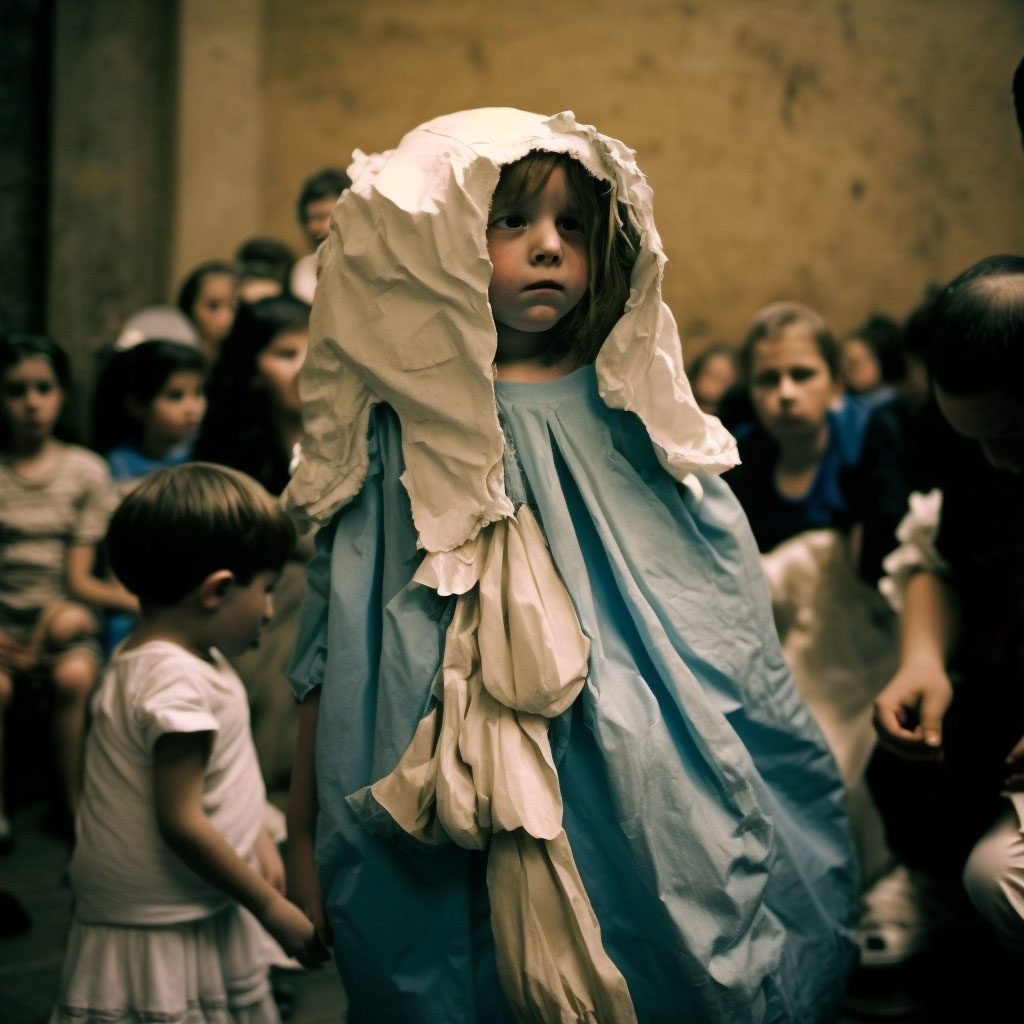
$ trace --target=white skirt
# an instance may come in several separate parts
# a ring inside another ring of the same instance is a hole
[[[252,915],[235,904],[211,917],[176,925],[151,927],[88,924],[72,920],[57,1002],[49,1024],[118,1024],[122,1022],[159,1022],[163,1024],[279,1024],[279,1017],[268,979],[268,937]]]

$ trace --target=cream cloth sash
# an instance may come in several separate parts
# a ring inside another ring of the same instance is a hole
[[[417,582],[459,598],[446,638],[440,702],[421,722],[395,770],[370,788],[376,800],[406,832],[429,844],[451,841],[467,849],[488,849],[487,879],[499,977],[514,1014],[521,1024],[635,1024],[636,1018],[625,981],[602,947],[599,925],[580,879],[562,823],[562,806],[558,778],[549,743],[547,719],[565,712],[580,693],[587,675],[589,647],[568,594],[552,562],[540,527],[526,505],[514,517],[498,520],[455,551],[428,554],[415,577]]]

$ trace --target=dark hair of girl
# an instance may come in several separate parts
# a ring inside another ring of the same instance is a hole
[[[206,371],[205,360],[197,348],[179,342],[152,338],[128,349],[110,351],[102,359],[94,392],[92,446],[98,452],[105,453],[122,444],[138,446],[142,439],[142,420],[138,412],[150,404],[174,373],[190,370],[202,376]]]
[[[71,425],[71,416],[69,412],[69,401],[71,378],[71,368],[69,359],[63,348],[54,340],[46,336],[27,333],[16,332],[5,335],[0,334],[0,381],[19,363],[27,358],[44,357],[49,363],[65,398],[61,413],[54,430],[54,436],[65,441],[77,441],[77,433]],[[0,415],[0,449],[8,448],[12,440],[9,425],[4,417]]]
[[[224,261],[212,260],[200,264],[190,271],[181,284],[177,298],[177,306],[190,320],[194,319],[193,310],[205,279],[210,276],[219,275],[229,276],[234,280],[237,276],[236,268]]]
[[[638,254],[639,232],[626,205],[618,200],[612,183],[597,178],[570,155],[535,150],[522,159],[503,167],[492,201],[492,208],[512,206],[540,192],[556,168],[563,169],[568,193],[576,206],[586,232],[589,262],[588,290],[574,309],[552,329],[552,343],[547,354],[552,363],[570,352],[577,366],[593,362],[605,339],[622,315],[629,295],[632,270]]]
[[[241,304],[229,335],[224,340],[207,382],[207,412],[194,449],[195,458],[236,468],[255,478],[272,494],[280,494],[288,482],[291,453],[286,450],[276,427],[270,395],[258,372],[257,357],[279,334],[308,328],[310,306],[294,297],[285,295],[266,298],[251,304]]]
[[[903,330],[899,324],[890,317],[876,313],[871,315],[861,324],[847,335],[847,339],[859,339],[870,349],[878,363],[882,379],[886,383],[896,383],[902,380],[906,373],[906,365]]]

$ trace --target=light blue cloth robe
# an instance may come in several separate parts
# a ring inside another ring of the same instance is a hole
[[[586,890],[601,926],[604,947],[627,981],[639,1023],[829,1021],[843,992],[855,950],[848,934],[859,892],[838,773],[782,659],[755,543],[732,491],[716,477],[701,475],[702,498],[676,483],[660,466],[641,421],[602,403],[592,366],[541,384],[496,382],[497,405],[506,437],[506,489],[516,506],[525,500],[534,508],[591,646],[589,679],[574,707],[549,727],[564,804],[564,825]],[[429,707],[453,602],[410,581],[420,559],[404,489],[398,418],[382,404],[371,419],[370,473],[360,493],[320,534],[290,676],[298,697],[322,684],[316,753],[320,810],[317,851],[338,966],[350,998],[349,1022],[496,1024],[512,1020],[497,981],[482,855],[451,846],[429,847],[366,817],[365,799],[346,800],[393,769]]]

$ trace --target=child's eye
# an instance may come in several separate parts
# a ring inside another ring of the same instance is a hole
[[[760,388],[769,388],[778,386],[780,379],[780,375],[774,371],[759,373],[753,379],[753,386]]]
[[[793,381],[800,382],[813,378],[817,372],[815,369],[808,367],[797,367],[792,370],[790,375]]]
[[[565,216],[560,219],[560,227],[567,232],[583,232],[584,228],[582,221],[577,216]]]
[[[524,227],[526,223],[525,217],[521,214],[513,213],[502,216],[491,221],[491,227],[510,229],[516,229]]]

